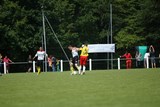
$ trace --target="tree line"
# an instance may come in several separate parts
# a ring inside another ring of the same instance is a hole
[[[1,53],[10,55],[16,60],[25,59],[28,54],[34,54],[38,47],[42,45],[42,38],[43,34],[42,23],[42,5],[44,8],[45,17],[46,16],[50,22],[53,28],[63,47],[67,50],[67,46],[71,44],[72,45],[80,46],[84,42],[92,43],[96,44],[101,43],[107,43],[107,38],[110,37],[110,4],[112,4],[113,36],[113,43],[115,43],[117,49],[132,48],[139,45],[148,45],[153,44],[158,50],[159,46],[156,44],[160,43],[160,20],[159,22],[160,16],[160,0],[1,0],[0,3],[0,49]],[[59,57],[64,56],[51,30],[47,24],[46,25],[47,51],[54,54],[59,55]]]

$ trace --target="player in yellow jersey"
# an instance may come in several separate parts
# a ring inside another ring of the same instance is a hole
[[[83,75],[84,73],[85,75],[86,66],[88,58],[88,53],[89,47],[88,49],[88,44],[84,44],[81,48],[78,49],[81,50],[80,59],[80,63],[79,74]]]

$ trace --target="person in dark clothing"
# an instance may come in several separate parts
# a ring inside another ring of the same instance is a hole
[[[150,45],[149,50],[150,55],[151,63],[152,68],[156,68],[155,53],[155,50],[153,46],[154,45]]]

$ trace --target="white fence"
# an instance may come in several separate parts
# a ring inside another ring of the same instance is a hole
[[[89,58],[87,67],[89,71],[94,70],[95,70],[94,66],[96,65],[97,67],[98,65],[94,63],[97,62],[95,63],[102,62],[104,63],[105,61],[106,63],[111,62],[111,60],[111,59],[90,59]],[[122,65],[126,65],[125,64],[125,60],[127,59],[118,58],[116,59],[112,59],[112,62],[113,61],[115,62],[114,65],[115,67],[112,69],[117,69],[119,70],[124,68],[124,66],[122,68]],[[60,72],[61,72],[69,70],[69,65],[68,61],[60,60]],[[16,62],[12,63],[8,63],[11,65],[15,65],[18,66],[19,64],[19,66],[23,64],[25,64],[25,65],[29,63],[27,62]],[[33,64],[32,68],[33,66],[32,70],[34,74],[36,71],[36,63],[34,60],[32,64]],[[6,63],[0,63],[3,64],[3,69],[5,75],[7,72]],[[148,57],[146,64],[147,65],[146,68],[149,68],[150,63],[150,59]],[[135,61],[136,61],[135,58],[132,58],[132,62]],[[63,65],[67,65],[67,70],[66,70],[65,66]],[[102,64],[99,63],[100,68]],[[159,61],[159,58],[155,58],[158,59]],[[65,68],[65,70],[63,69]],[[107,69],[106,67],[105,69]]]

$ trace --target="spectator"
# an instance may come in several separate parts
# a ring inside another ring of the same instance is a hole
[[[1,53],[0,54],[0,76],[2,76],[2,64],[3,66],[2,61],[3,61]]]
[[[53,55],[52,57],[52,71],[55,72],[56,70],[56,59]]]
[[[144,68],[147,68],[147,60],[149,59],[150,53],[148,52],[146,52],[144,56]]]
[[[57,69],[55,70],[60,71],[60,60],[58,58],[56,61],[56,67]]]
[[[4,63],[5,61],[6,65],[6,73],[9,73],[10,66],[9,63],[13,63],[8,57],[7,55],[6,55],[3,60]]]
[[[48,58],[48,70],[51,71],[52,71],[52,56],[51,54]]]
[[[26,72],[31,72],[32,68],[32,60],[33,62],[32,57],[33,56],[29,55],[27,60],[28,62],[28,71]]]
[[[130,69],[132,65],[132,59],[131,61],[132,57],[131,54],[126,51],[126,53],[124,55],[120,56],[121,58],[124,57],[126,58],[126,69]]]
[[[155,53],[155,50],[153,46],[151,45],[149,48],[150,55],[151,63],[152,68],[156,68]]]
[[[136,62],[136,67],[138,67],[138,69],[141,65],[141,58],[142,56],[140,52],[138,51],[136,51],[136,56],[135,54]]]
[[[159,65],[160,63],[160,53],[159,55]]]

